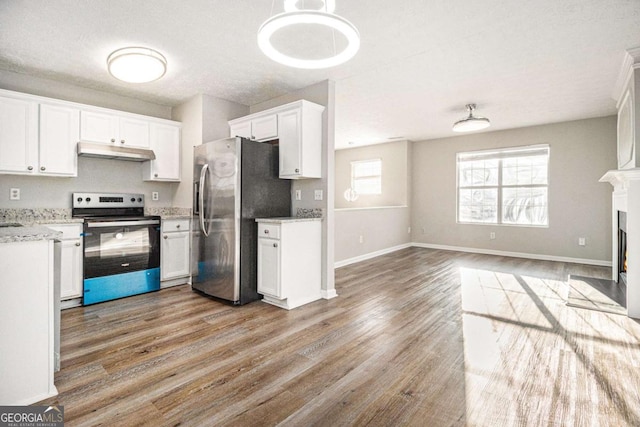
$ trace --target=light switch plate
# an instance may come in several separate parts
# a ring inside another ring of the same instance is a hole
[[[314,195],[314,199],[317,200],[323,200],[323,190],[319,189],[320,190],[315,190]]]
[[[10,200],[20,200],[20,189],[18,188],[11,188],[10,191]]]

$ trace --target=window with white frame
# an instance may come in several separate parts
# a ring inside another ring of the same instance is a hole
[[[548,167],[550,150],[548,144],[495,150],[457,153],[458,192],[457,197],[457,219],[459,223],[477,223],[531,226],[548,226]]]
[[[351,162],[351,188],[359,195],[378,195],[382,193],[382,178],[381,174],[382,170],[382,164],[381,159],[373,159],[369,160],[355,161]]]

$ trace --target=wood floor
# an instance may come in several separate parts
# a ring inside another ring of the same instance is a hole
[[[364,426],[640,426],[640,324],[623,316],[565,306],[568,274],[608,278],[609,269],[552,262],[534,261],[416,248],[411,248],[336,270],[336,287],[339,297],[287,311],[259,302],[232,308],[191,292],[188,286],[62,312],[62,370],[55,376],[60,395],[41,404],[64,404],[66,425],[236,426]]]

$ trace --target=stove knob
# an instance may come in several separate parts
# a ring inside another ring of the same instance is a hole
[[[90,196],[89,198],[88,196],[85,200],[87,201],[85,202],[90,202],[91,200]]]
[[[77,202],[82,202],[83,199],[80,197],[78,197],[77,200]]]
[[[136,199],[135,198],[131,198],[131,202],[135,202]]]
[[[142,202],[142,198],[138,198],[138,202]]]

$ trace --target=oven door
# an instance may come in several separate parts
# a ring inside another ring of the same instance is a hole
[[[111,220],[87,220],[84,225],[84,288],[83,301],[85,305],[142,293],[160,289],[160,219],[129,219],[125,220],[113,219]]]

